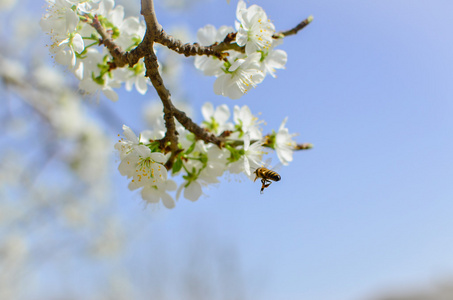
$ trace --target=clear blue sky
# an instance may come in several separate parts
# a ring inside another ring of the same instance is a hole
[[[194,69],[184,76],[186,93],[197,111],[206,100],[218,105],[249,105],[253,112],[261,112],[268,124],[267,129],[277,128],[284,117],[289,116],[288,126],[291,132],[299,132],[298,141],[314,143],[314,149],[295,154],[293,163],[281,170],[282,181],[271,185],[261,196],[259,183],[226,181],[206,191],[207,196],[194,203],[181,198],[174,210],[154,213],[143,209],[138,196],[128,191],[126,178],[118,177],[119,205],[124,208],[124,218],[132,223],[138,218],[149,219],[145,228],[138,233],[124,260],[129,262],[124,272],[136,272],[142,257],[151,271],[137,272],[137,283],[145,285],[146,272],[149,281],[166,282],[162,286],[181,288],[180,278],[189,268],[209,283],[212,268],[227,270],[225,278],[216,280],[233,289],[241,289],[251,300],[294,299],[353,300],[360,299],[386,288],[427,283],[433,279],[453,277],[453,161],[452,157],[453,101],[453,1],[362,1],[291,0],[287,1],[255,1],[264,8],[279,30],[288,29],[312,14],[315,21],[296,36],[288,37],[281,48],[288,52],[287,68],[277,72],[278,79],[268,78],[247,96],[235,101],[214,95],[212,88],[213,78],[205,78]],[[229,5],[224,0],[197,3],[186,13],[167,15],[157,6],[158,17],[164,28],[175,23],[186,24],[195,35],[197,29],[209,23],[217,26],[234,24],[236,0]],[[141,123],[136,121],[143,103],[153,95],[123,100],[111,105],[117,111],[128,110],[123,122],[140,130]]]

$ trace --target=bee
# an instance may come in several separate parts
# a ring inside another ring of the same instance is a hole
[[[281,176],[276,172],[268,169],[264,167],[257,168],[254,172],[256,176],[254,182],[259,178],[261,178],[262,187],[260,193],[261,194],[263,194],[263,190],[268,187],[269,187],[273,180],[274,181],[279,181],[281,180]]]

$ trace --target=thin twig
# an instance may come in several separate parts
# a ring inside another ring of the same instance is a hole
[[[110,35],[105,29],[100,22],[97,16],[98,15],[96,15],[90,24],[99,34],[102,38],[100,42],[106,46],[110,52],[114,59],[114,62],[115,66],[113,67],[122,67],[128,64],[125,53],[122,50],[117,44],[113,42]]]
[[[289,30],[285,31],[282,31],[274,34],[273,37],[274,38],[278,39],[279,38],[283,38],[287,36],[296,34],[301,30],[304,28],[313,21],[313,16],[309,16],[309,17],[301,22],[293,28]]]
[[[313,148],[313,144],[309,143],[305,143],[301,144],[297,144],[295,148],[293,149],[297,151],[298,150],[308,150]]]

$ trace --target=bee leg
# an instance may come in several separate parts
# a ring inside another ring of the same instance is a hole
[[[268,187],[269,187],[272,182],[270,180],[262,179],[261,181],[262,183],[262,187],[260,193],[261,194],[263,194],[263,190]]]
[[[260,191],[260,194],[263,194],[263,191],[265,187],[265,183],[266,183],[265,179],[263,179],[261,180],[262,184],[262,187]]]

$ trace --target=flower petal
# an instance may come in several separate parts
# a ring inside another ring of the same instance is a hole
[[[170,195],[166,193],[162,193],[161,196],[162,202],[165,207],[169,209],[171,209],[175,207],[175,201]]]
[[[80,34],[76,33],[78,34],[75,34],[71,41],[72,43],[73,48],[75,52],[80,53],[84,50],[84,42]]]
[[[160,199],[160,194],[158,190],[153,186],[145,186],[141,192],[142,198],[146,201],[150,203],[158,203]]]
[[[189,200],[191,201],[195,201],[198,200],[202,193],[201,184],[196,181],[192,181],[189,186],[184,189],[184,197]]]

